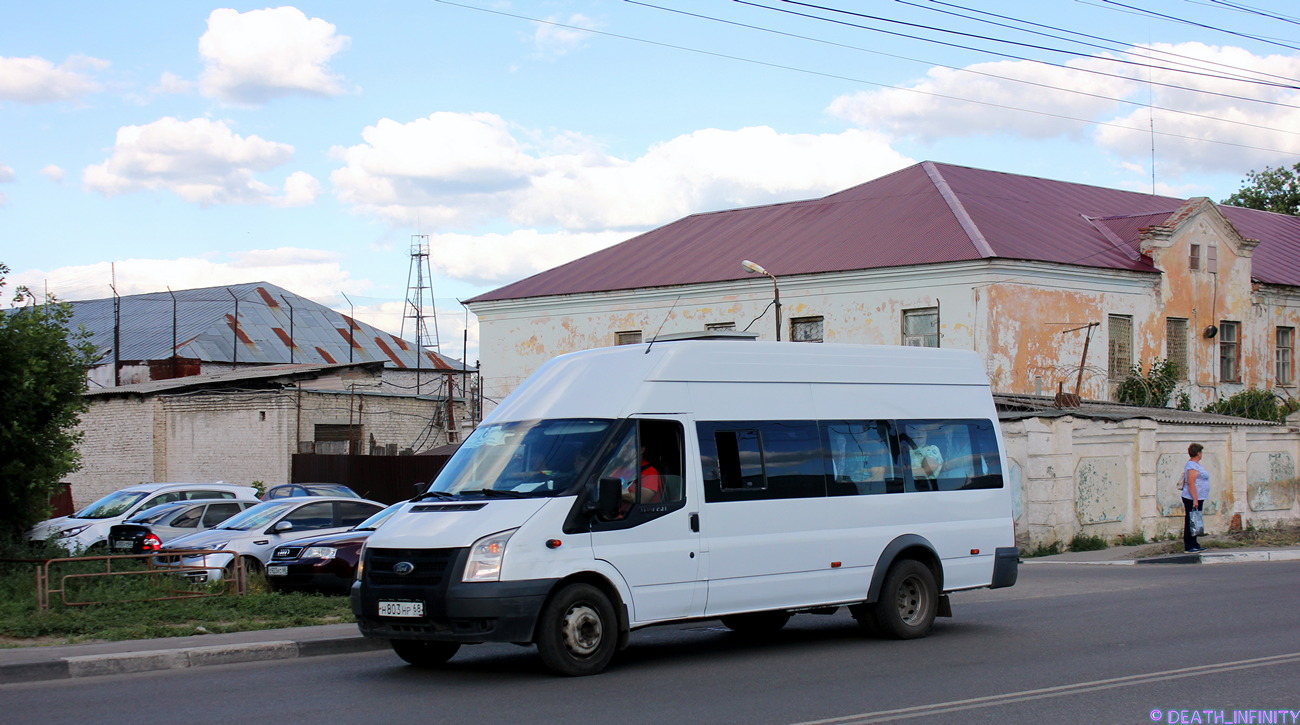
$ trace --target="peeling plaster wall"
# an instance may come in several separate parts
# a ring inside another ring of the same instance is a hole
[[[1300,520],[1300,506],[1296,502],[1295,460],[1300,448],[1300,438],[1294,428],[1279,426],[1195,426],[1163,424],[1148,420],[1115,422],[1069,417],[1007,420],[1002,425],[1010,470],[1009,483],[1023,500],[1016,511],[1017,542],[1026,551],[1055,543],[1068,544],[1076,534],[1095,535],[1111,541],[1141,532],[1148,540],[1181,535],[1183,512],[1177,484],[1187,460],[1186,446],[1195,441],[1205,445],[1202,463],[1211,474],[1211,493],[1203,507],[1207,530],[1213,534],[1227,530],[1234,516],[1241,515],[1241,525],[1265,526],[1279,522]]]

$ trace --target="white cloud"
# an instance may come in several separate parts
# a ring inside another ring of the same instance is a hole
[[[0,162],[0,183],[6,183],[16,181],[16,174],[12,168]]]
[[[337,33],[334,25],[319,18],[309,18],[296,8],[286,6],[240,13],[231,9],[215,9],[208,18],[208,29],[200,39],[199,50],[206,64],[200,83],[202,94],[233,104],[256,105],[276,98],[293,95],[335,96],[343,93],[340,77],[330,72],[326,65],[333,56],[347,47],[351,39]]]
[[[1197,92],[1210,91],[1300,106],[1300,92],[1162,70],[1128,67],[1096,59],[1071,61],[1071,68],[1096,70],[1128,77],[1114,78],[1024,61],[973,64],[968,70],[1040,83],[1036,87],[945,68],[932,68],[926,79],[903,88],[857,93],[834,99],[827,111],[860,126],[926,142],[957,137],[1004,135],[1022,139],[1089,138],[1120,160],[1148,162],[1153,138],[1149,127],[1154,122],[1158,164],[1163,174],[1179,175],[1196,171],[1225,172],[1277,163],[1300,152],[1300,137],[1290,131],[1300,127],[1300,110],[1249,102]],[[1221,67],[1247,68],[1285,78],[1300,77],[1300,55],[1256,56],[1239,48],[1188,43],[1134,48],[1135,53],[1170,58],[1175,54],[1191,58],[1196,71],[1228,73]],[[1148,109],[1095,96],[1120,99],[1193,113],[1197,115]],[[1086,118],[1092,125],[1054,117]],[[1197,139],[1232,143],[1238,146],[1208,143]],[[1215,119],[1223,119],[1252,125],[1223,123]],[[1042,113],[1025,113],[1012,108],[1028,109]],[[1075,94],[1045,86],[1072,89]]]
[[[43,176],[56,183],[62,183],[65,173],[63,169],[57,165],[49,164],[41,169],[39,173]]]
[[[581,14],[573,14],[566,20],[550,17],[551,22],[537,23],[533,39],[539,57],[554,58],[566,55],[580,49],[584,42],[589,38],[591,34],[575,28],[593,29],[599,26],[592,19]]]
[[[187,93],[195,87],[196,83],[184,79],[177,75],[170,72],[163,72],[157,84],[150,89],[152,93],[161,94],[180,94]]]
[[[143,126],[128,126],[119,128],[112,154],[105,162],[87,167],[82,175],[86,187],[109,196],[144,190],[169,190],[189,202],[203,205],[268,203],[282,205],[300,205],[314,199],[313,179],[299,171],[286,180],[284,194],[257,179],[254,175],[291,161],[294,150],[290,145],[265,140],[257,136],[242,137],[232,132],[223,122],[200,119],[185,121],[167,117]]]
[[[404,124],[386,118],[363,131],[364,144],[332,150],[345,165],[330,175],[339,198],[364,213],[401,225],[430,224],[451,230],[469,230],[489,220],[517,226],[575,231],[638,230],[703,210],[795,199],[835,191],[907,165],[910,161],[891,149],[883,135],[855,129],[837,134],[782,134],[764,126],[731,131],[707,129],[660,143],[635,160],[610,156],[591,141],[574,134],[543,135],[516,128],[493,113],[462,114],[442,112]]]
[[[100,89],[100,85],[79,71],[83,69],[97,70],[108,66],[107,62],[83,56],[72,56],[62,66],[56,66],[48,60],[36,56],[24,58],[14,57],[0,57],[0,101],[9,100],[31,104],[48,103],[72,99]]]

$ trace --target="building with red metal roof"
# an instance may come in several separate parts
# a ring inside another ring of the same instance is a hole
[[[490,398],[500,398],[549,357],[574,350],[644,340],[663,334],[709,329],[751,330],[766,339],[953,346],[982,353],[996,391],[1005,393],[1076,392],[1084,398],[1106,400],[1135,363],[1145,369],[1155,359],[1177,360],[1186,379],[1178,391],[1197,407],[1252,386],[1295,393],[1294,340],[1300,317],[1300,218],[1216,204],[1205,198],[1181,199],[930,162],[924,162],[823,198],[691,215],[571,262],[472,298],[467,303],[479,318],[484,382]],[[746,272],[740,262],[753,259],[772,279]]]

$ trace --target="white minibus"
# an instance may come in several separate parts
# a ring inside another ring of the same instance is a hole
[[[936,616],[951,616],[948,592],[1014,585],[1018,561],[1000,429],[983,363],[973,352],[932,348],[689,339],[588,350],[554,358],[533,374],[470,435],[423,495],[405,505],[366,542],[350,602],[364,636],[387,639],[400,658],[418,666],[441,666],[464,644],[502,641],[536,646],[546,667],[563,675],[600,673],[638,627],[715,618],[733,630],[758,635],[780,629],[794,613],[828,614],[846,606],[864,631],[894,638],[925,637]]]

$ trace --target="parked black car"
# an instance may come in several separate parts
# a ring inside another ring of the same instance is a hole
[[[359,524],[351,530],[292,542],[276,547],[266,567],[267,581],[275,591],[315,591],[344,594],[348,593],[354,580],[361,547],[373,532],[406,502],[402,502],[387,507]]]
[[[199,499],[160,505],[141,512],[119,524],[115,524],[110,528],[107,539],[111,553],[136,554],[158,551],[162,544],[178,537],[205,530],[223,522],[232,516],[260,503],[257,499]]]

